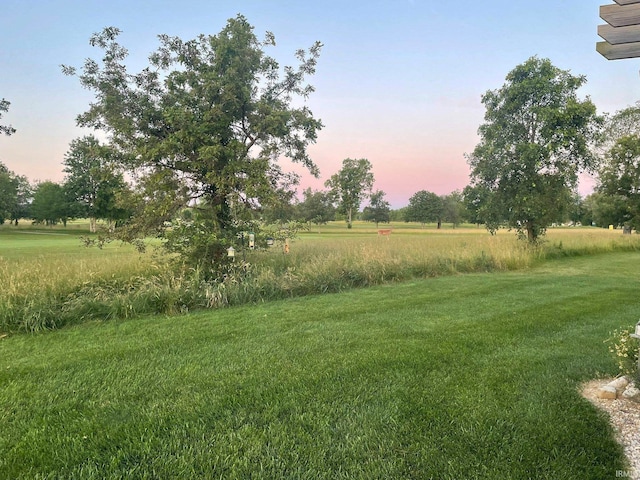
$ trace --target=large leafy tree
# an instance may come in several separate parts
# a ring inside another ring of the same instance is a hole
[[[264,51],[275,44],[274,36],[268,32],[264,41],[259,41],[247,19],[240,15],[229,20],[220,33],[185,41],[179,38],[160,34],[160,46],[149,58],[149,66],[136,74],[129,73],[125,61],[129,52],[116,41],[120,31],[112,26],[93,36],[90,43],[104,51],[102,63],[87,59],[79,76],[81,84],[95,93],[96,98],[87,112],[78,117],[78,125],[105,131],[123,163],[138,181],[139,195],[133,201],[137,214],[119,234],[130,240],[154,233],[162,236],[175,215],[188,205],[194,212],[190,224],[171,229],[173,237],[167,244],[185,259],[206,268],[214,268],[222,262],[227,246],[238,241],[237,234],[252,215],[252,210],[278,201],[298,178],[283,171],[276,160],[285,156],[306,166],[315,176],[319,172],[307,152],[307,146],[315,141],[322,125],[303,102],[314,89],[306,83],[306,77],[314,73],[321,46],[318,42],[307,51],[297,50],[297,67],[282,67]],[[63,67],[66,74],[75,74],[75,68]]]
[[[425,190],[421,190],[413,195],[409,200],[409,204],[406,210],[405,217],[405,221],[410,222],[418,222],[424,225],[425,223],[436,222],[440,228],[444,212],[444,203],[442,198],[435,193]]]
[[[547,59],[532,57],[509,73],[501,89],[487,91],[481,99],[485,107],[485,123],[479,128],[480,142],[467,158],[471,169],[472,184],[490,193],[484,206],[484,220],[489,230],[493,232],[504,222],[531,242],[536,242],[552,222],[559,220],[577,184],[579,172],[593,168],[595,161],[588,144],[594,138],[599,121],[594,104],[588,99],[580,100],[576,92],[586,81],[585,76],[574,76],[568,71],[557,68]]]
[[[390,203],[385,200],[385,192],[378,190],[370,195],[369,205],[363,209],[363,220],[368,221],[375,222],[377,227],[380,222],[389,223],[390,221]]]
[[[352,228],[352,222],[353,216],[358,210],[362,202],[370,193],[373,187],[374,181],[374,176],[372,172],[372,164],[366,159],[354,159],[348,158],[343,160],[342,167],[337,173],[333,175],[325,182],[325,186],[330,188],[331,193],[337,204],[339,212],[346,215],[347,224],[348,228]]]
[[[9,108],[10,104],[10,102],[9,102],[3,98],[1,99],[0,100],[0,119],[2,118],[3,112],[7,112]],[[13,127],[4,125],[0,125],[0,133],[4,133],[5,135],[9,135],[14,134],[16,130]]]

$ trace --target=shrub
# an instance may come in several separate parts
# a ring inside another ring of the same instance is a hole
[[[615,330],[607,341],[609,344],[609,351],[613,354],[621,373],[630,377],[637,381],[639,379],[638,364],[638,348],[639,350],[638,340],[631,337],[631,333],[635,331],[635,326],[627,328],[622,328]]]

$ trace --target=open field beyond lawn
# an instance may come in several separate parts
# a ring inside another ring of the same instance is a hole
[[[224,281],[211,282],[194,269],[178,271],[171,269],[166,255],[151,247],[146,255],[140,255],[131,247],[112,243],[101,250],[81,247],[79,233],[87,233],[79,222],[67,228],[0,227],[0,332],[33,332],[93,320],[132,318],[145,314],[176,314],[207,308],[262,302],[322,293],[331,293],[393,282],[463,273],[523,270],[549,259],[610,252],[640,251],[640,235],[624,235],[620,232],[592,228],[552,229],[541,246],[532,248],[517,240],[512,232],[501,231],[496,237],[477,227],[437,230],[431,225],[424,228],[416,224],[393,224],[391,237],[379,237],[373,224],[356,223],[354,229],[347,230],[344,223],[334,222],[305,232],[292,242],[290,254],[284,255],[280,246],[268,251],[243,251],[239,244],[235,263],[225,274]]]
[[[604,342],[614,328],[634,324],[639,317],[640,253],[613,253],[548,261],[523,271],[446,276],[349,291],[169,317],[160,316],[87,323],[37,335],[13,335],[0,340],[0,478],[214,478],[235,479],[258,478],[337,479],[341,478],[490,479],[608,479],[625,469],[624,459],[605,417],[578,394],[579,383],[596,377],[614,375],[617,370]]]

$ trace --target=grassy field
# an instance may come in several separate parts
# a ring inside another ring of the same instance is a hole
[[[354,229],[347,230],[343,222],[315,227],[292,242],[290,254],[284,255],[275,248],[269,252],[239,252],[235,265],[230,269],[223,282],[208,282],[196,271],[186,271],[178,274],[168,268],[168,258],[154,251],[141,256],[132,247],[110,244],[102,250],[83,248],[78,235],[86,232],[81,224],[71,225],[68,229],[0,226],[0,332],[38,331],[91,320],[132,318],[144,314],[176,314],[200,309],[269,301],[320,293],[328,293],[412,279],[474,272],[519,270],[529,268],[539,262],[552,258],[618,251],[640,251],[640,236],[599,229],[556,229],[549,231],[546,243],[534,250],[517,241],[513,233],[504,231],[493,237],[483,229],[475,227],[436,230],[434,226],[421,227],[415,224],[394,224],[391,237],[379,237],[373,224],[356,223]]]
[[[141,256],[132,247],[111,244],[102,249],[83,247],[80,237],[88,233],[81,224],[63,228],[40,228],[28,226],[17,228],[5,225],[0,228],[0,321],[0,331],[34,331],[83,320],[83,309],[75,307],[74,300],[83,289],[92,289],[94,300],[99,298],[101,285],[118,285],[124,288],[133,282],[157,272],[166,264],[150,254]],[[111,318],[117,306],[111,310],[97,308],[96,313],[103,318]],[[65,308],[71,308],[72,312],[66,317]],[[89,305],[90,301],[83,301],[83,305]],[[110,291],[102,289],[107,296]]]
[[[445,276],[350,291],[171,317],[150,317],[79,325],[40,335],[14,335],[0,340],[0,479],[196,478],[343,479],[401,478],[430,479],[606,479],[625,469],[623,457],[605,417],[578,394],[580,382],[617,372],[604,341],[615,327],[635,323],[639,317],[640,253],[614,253],[558,259],[522,271]]]

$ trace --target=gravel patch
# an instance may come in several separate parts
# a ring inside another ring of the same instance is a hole
[[[626,478],[636,480],[640,480],[640,403],[635,402],[620,396],[616,399],[606,399],[598,398],[597,393],[600,388],[605,386],[610,383],[613,379],[604,379],[588,382],[582,386],[581,395],[596,406],[607,413],[615,430],[617,441],[623,446],[626,457],[628,458],[630,470],[616,473],[619,478]]]

